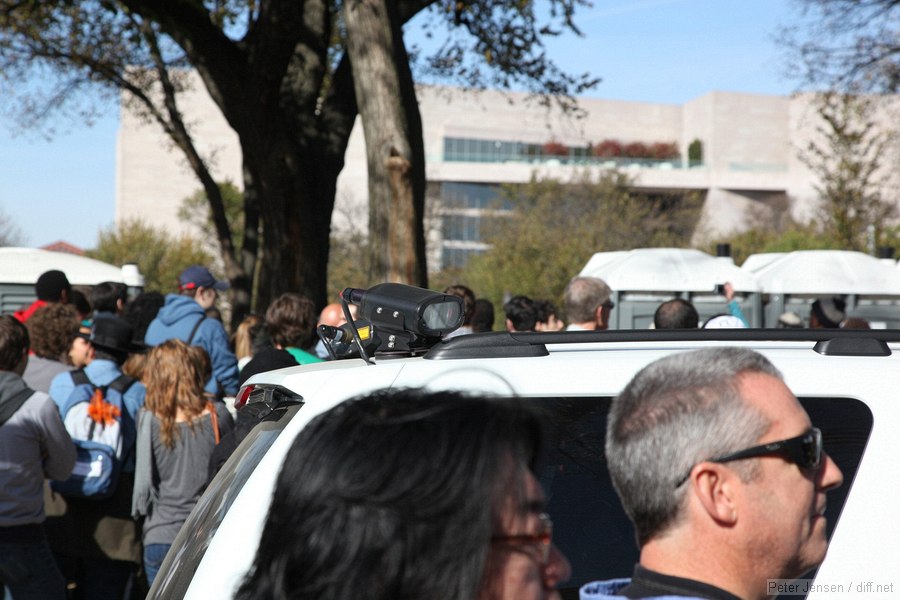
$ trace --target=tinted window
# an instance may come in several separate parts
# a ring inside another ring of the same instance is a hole
[[[576,599],[581,585],[590,581],[629,576],[638,558],[633,529],[609,480],[604,451],[606,420],[611,398],[600,398],[545,398],[536,400],[547,413],[548,435],[545,457],[538,469],[539,478],[547,494],[547,509],[554,522],[554,540],[572,563],[572,577],[561,590],[564,599]],[[257,427],[217,476],[182,530],[193,533],[189,536],[180,534],[164,564],[151,597],[182,597],[213,535],[248,477],[298,407],[290,407],[285,418]],[[805,398],[801,400],[813,423],[822,430],[826,450],[844,472],[844,486],[829,494],[826,514],[830,538],[851,487],[872,427],[872,414],[862,402],[849,398]]]
[[[611,484],[604,454],[606,418],[611,398],[547,398],[539,401],[549,414],[549,437],[546,455],[538,471],[548,499],[547,509],[554,522],[554,541],[572,563],[572,576],[562,589],[563,598],[578,598],[578,588],[586,582],[629,576],[639,557],[633,529]],[[872,427],[872,414],[862,402],[847,398],[806,398],[801,400],[813,423],[822,430],[826,450],[844,472],[844,485],[829,494],[826,514],[830,538],[850,489]]]

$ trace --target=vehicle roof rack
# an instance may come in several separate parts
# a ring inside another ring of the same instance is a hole
[[[638,330],[572,331],[550,332],[495,332],[464,335],[441,341],[424,354],[426,359],[435,360],[514,357],[531,357],[548,355],[547,345],[593,343],[709,341],[742,342],[791,341],[814,342],[814,350],[820,354],[832,356],[888,356],[892,354],[888,342],[900,342],[900,330],[826,329],[769,329],[749,328],[745,329]]]

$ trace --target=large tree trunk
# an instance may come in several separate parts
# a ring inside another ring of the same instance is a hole
[[[305,294],[320,308],[330,300],[326,298],[330,231],[338,176],[344,165],[344,155],[357,111],[349,62],[344,58],[333,74],[328,93],[320,100],[315,93],[305,99],[319,110],[271,110],[252,126],[240,128],[241,144],[245,151],[245,170],[264,201],[258,204],[263,225],[257,306],[263,311],[273,299],[285,291]],[[299,64],[296,71],[288,69],[292,78],[301,81],[309,79]]]
[[[328,51],[334,39],[332,0],[274,0],[262,2],[245,38],[230,40],[204,5],[193,0],[120,0],[134,12],[154,21],[183,48],[213,99],[241,140],[245,170],[246,210],[257,209],[262,228],[257,307],[263,311],[272,298],[286,291],[305,293],[321,307],[325,302],[330,227],[337,177],[344,165],[344,154],[357,111],[353,77],[346,54],[333,72]],[[387,200],[374,204],[376,216],[391,206],[397,209],[397,217],[373,221],[403,226],[373,235],[373,240],[397,237],[395,257],[386,263],[403,280],[426,285],[423,226],[425,181],[423,141],[417,103],[398,19],[393,1],[380,5],[381,38],[374,45],[384,73],[391,75],[403,109],[372,109],[367,123],[399,127],[380,143],[371,136],[383,184],[373,185],[396,203]],[[401,20],[407,20],[434,0],[407,0],[400,3]],[[387,88],[379,84],[377,94],[382,100],[398,97],[380,93]],[[393,166],[393,187],[387,167]],[[395,59],[399,68],[389,65]]]
[[[347,0],[344,4],[344,14],[347,31],[347,51],[352,65],[354,84],[366,141],[369,189],[369,232],[372,255],[371,276],[373,280],[400,282],[426,287],[427,283],[424,230],[425,174],[422,128],[408,58],[402,38],[401,19],[395,2],[388,0]]]

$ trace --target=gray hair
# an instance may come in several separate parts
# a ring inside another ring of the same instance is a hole
[[[611,478],[625,510],[634,524],[639,546],[677,522],[687,487],[678,485],[695,464],[754,445],[771,425],[761,412],[744,402],[738,390],[738,377],[745,373],[761,373],[782,379],[781,373],[762,355],[749,349],[716,347],[675,354],[653,362],[640,371],[613,402],[608,417],[605,449]],[[749,480],[755,473],[754,462],[749,465],[735,465],[743,480]]]
[[[596,320],[596,309],[609,300],[612,292],[609,286],[601,279],[593,277],[573,277],[565,288],[564,299],[567,319],[572,323],[582,323]]]

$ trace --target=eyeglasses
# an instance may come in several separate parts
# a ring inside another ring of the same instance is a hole
[[[530,546],[535,547],[540,551],[538,556],[541,565],[545,565],[549,562],[552,539],[553,524],[548,514],[543,513],[538,516],[539,520],[538,532],[533,534],[501,535],[492,536],[490,540],[492,544]]]
[[[802,468],[812,471],[818,470],[822,462],[823,444],[821,431],[817,428],[812,428],[800,436],[784,440],[766,443],[709,460],[708,462],[723,463],[743,459],[778,454]],[[690,472],[675,485],[677,489],[690,478]]]
[[[601,305],[605,307],[610,311],[614,309],[616,305],[615,304],[612,300],[608,300]]]

